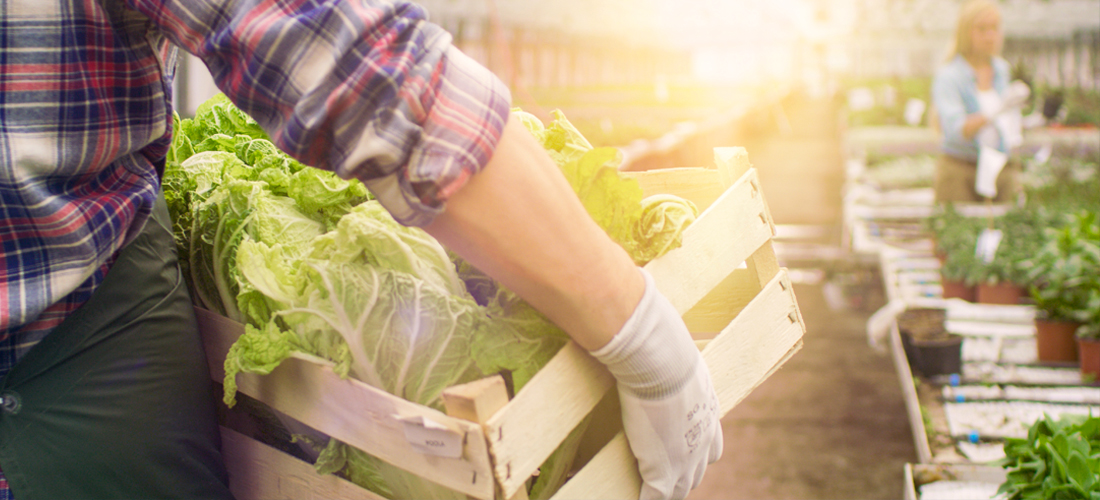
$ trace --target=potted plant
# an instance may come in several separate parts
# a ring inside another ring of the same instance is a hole
[[[954,207],[950,202],[937,206],[933,214],[925,220],[925,227],[932,234],[934,253],[937,258],[943,263],[947,255],[959,247],[961,242],[959,240],[968,238],[967,231],[959,229],[967,221]]]
[[[942,308],[908,308],[896,317],[903,347],[912,370],[927,377],[959,373],[961,368],[961,351],[962,337],[948,333],[945,328],[946,310]]]
[[[1096,286],[1100,272],[1100,229],[1096,213],[1085,211],[1067,216],[1068,223],[1060,228],[1046,228],[1045,241],[1034,257],[1022,263],[1021,267],[1026,270],[1031,283],[1030,292],[1038,311],[1036,318],[1038,356],[1040,362],[1064,362],[1073,363],[1078,361],[1075,333],[1082,324],[1081,319],[1087,316],[1088,305]]]
[[[1092,291],[1086,309],[1079,312],[1078,319],[1083,323],[1076,331],[1080,369],[1083,382],[1087,384],[1097,384],[1100,380],[1100,286],[1096,286]],[[1095,281],[1100,281],[1098,277]]]
[[[1075,311],[1075,319],[1081,323],[1076,332],[1080,369],[1083,383],[1096,384],[1100,379],[1100,275],[1094,272],[1083,277],[1085,281],[1080,286],[1088,295],[1082,308]],[[1094,233],[1092,237],[1093,243],[1092,248],[1100,252],[1100,234]],[[1100,233],[1100,226],[1094,225],[1090,228]],[[1094,222],[1097,215],[1093,214]]]
[[[1040,211],[1029,207],[1016,207],[994,221],[995,228],[1001,231],[1002,237],[992,261],[984,264],[984,271],[979,281],[976,294],[979,303],[1016,305],[1027,297],[1028,274],[1026,270],[1021,268],[1019,263],[1034,255],[1041,245],[1045,223],[1044,218]]]
[[[941,262],[941,282],[943,289],[943,298],[959,298],[973,303],[976,299],[976,286],[980,271],[979,263],[973,254],[978,232],[978,222],[959,213],[952,204],[946,204],[939,207],[935,213],[926,220],[926,227],[933,233],[935,254]]]
[[[986,263],[979,260],[980,265],[975,293],[976,302],[986,304],[1018,305],[1025,294],[1025,287],[1019,284],[1013,277],[1015,265],[1008,257],[1000,255],[1006,250],[999,249],[998,254],[992,262]],[[1011,242],[1005,241],[1002,245],[1004,249],[1011,247]]]

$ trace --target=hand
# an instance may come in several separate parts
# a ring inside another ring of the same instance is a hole
[[[721,457],[723,441],[718,400],[706,365],[677,311],[657,290],[650,275],[642,269],[646,285],[644,295],[632,316],[608,344],[592,353],[597,359],[606,364],[617,380],[626,437],[638,462],[643,484],[640,499],[682,498],[701,482],[707,465]]]
[[[691,379],[677,392],[665,398],[653,400],[643,399],[619,384],[619,394],[623,413],[624,429],[632,450],[638,461],[643,484],[640,499],[645,500],[656,499],[683,498],[702,481],[707,464],[715,462],[722,455],[723,439],[717,398],[705,364],[699,361]]]
[[[1025,105],[1030,95],[1030,89],[1026,84],[1019,80],[1011,82],[1003,95],[1001,112],[1019,109]]]

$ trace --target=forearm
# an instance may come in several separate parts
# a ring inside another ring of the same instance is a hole
[[[981,128],[988,124],[990,120],[987,117],[980,113],[973,113],[975,114],[968,115],[962,127],[962,134],[967,139],[973,139]]]
[[[633,262],[622,248],[615,244],[589,216],[565,179],[543,149],[518,121],[512,120],[507,125],[490,162],[447,202],[446,210],[424,229],[443,244],[523,298],[565,331],[585,349],[593,350],[603,346],[616,334],[636,307],[643,293],[644,283]]]
[[[561,172],[517,119],[508,122],[490,162],[447,202],[446,211],[425,228],[431,235],[531,303],[606,366],[616,379],[623,418],[623,427],[643,480],[640,499],[684,498],[702,479],[707,464],[716,461],[724,450],[719,405],[707,367],[677,311],[654,286],[651,276],[638,271],[632,260],[589,216]]]

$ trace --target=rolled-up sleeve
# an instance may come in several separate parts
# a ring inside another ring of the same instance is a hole
[[[506,86],[489,71],[452,47],[450,34],[427,21],[423,9],[411,3],[368,0],[228,0],[127,0],[131,7],[143,13],[175,43],[206,63],[219,89],[260,123],[280,148],[306,164],[362,180],[397,219],[406,225],[426,225],[442,210],[446,200],[489,161],[507,119],[511,102]]]

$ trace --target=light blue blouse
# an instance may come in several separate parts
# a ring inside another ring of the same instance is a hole
[[[955,56],[952,60],[940,68],[935,75],[932,88],[932,100],[938,115],[943,138],[941,146],[943,152],[949,156],[968,161],[977,161],[978,153],[978,146],[976,138],[967,139],[962,135],[963,125],[968,115],[979,112],[980,107],[975,73],[969,63],[961,56]],[[994,72],[993,77],[993,88],[1002,96],[1008,87],[1010,78],[1010,67],[1008,62],[1001,58],[994,57],[992,63]],[[1007,149],[1002,141],[998,149],[1004,153]]]

